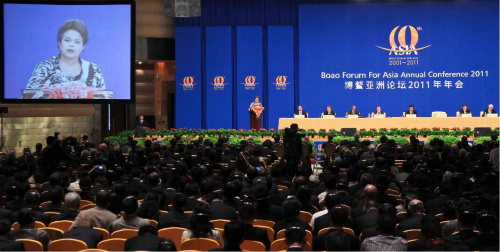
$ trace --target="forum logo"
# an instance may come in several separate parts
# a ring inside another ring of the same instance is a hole
[[[246,77],[245,78],[245,82],[240,84],[243,84],[245,86],[245,90],[255,90],[255,88],[258,83],[256,83],[256,77],[254,76],[248,76]]]
[[[228,84],[229,83],[225,83],[225,77],[221,76],[216,76],[213,81],[213,83],[209,83],[214,86],[214,90],[224,90],[224,86]]]
[[[187,76],[183,78],[183,83],[180,83],[181,86],[183,86],[183,90],[194,90],[194,86],[198,83],[194,83],[194,77],[190,76]]]
[[[272,84],[276,85],[276,90],[285,90],[287,85],[291,83],[288,82],[287,84],[287,76],[281,75],[279,76],[277,76],[276,79],[275,83]]]
[[[406,25],[401,28],[398,33],[397,40],[400,44],[398,45],[395,38],[397,30],[401,26],[396,26],[391,32],[389,36],[389,43],[392,48],[386,48],[376,45],[378,48],[389,51],[389,55],[392,55],[394,52],[394,55],[411,55],[413,52],[415,55],[419,55],[417,51],[422,50],[431,46],[432,45],[428,45],[420,48],[416,48],[419,39],[419,35],[418,31],[422,30],[421,26],[416,28],[410,25]],[[411,35],[410,44],[407,43],[406,36],[407,30],[409,30]]]

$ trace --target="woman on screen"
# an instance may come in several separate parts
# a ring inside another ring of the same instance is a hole
[[[80,20],[74,19],[65,21],[59,29],[57,40],[60,54],[52,57],[37,64],[25,89],[37,89],[51,92],[51,98],[94,98],[89,93],[105,89],[105,85],[103,75],[99,67],[94,63],[81,59],[80,56],[86,45],[88,40],[88,34],[86,25]],[[59,94],[66,92],[62,97],[52,97],[53,89],[58,89]],[[40,98],[39,94],[31,98]]]

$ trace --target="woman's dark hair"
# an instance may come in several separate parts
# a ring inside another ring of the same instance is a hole
[[[350,240],[347,235],[343,232],[331,232],[331,233],[327,235],[325,241],[326,251],[350,251]]]
[[[71,19],[63,23],[63,25],[59,28],[57,41],[60,43],[65,32],[69,30],[74,30],[78,32],[82,37],[83,41],[83,45],[87,45],[86,44],[88,40],[88,33],[86,25],[80,20],[76,19]]]
[[[203,238],[212,235],[212,231],[213,227],[212,223],[210,221],[210,216],[209,209],[207,205],[200,205],[202,206],[197,206],[194,210],[190,222],[191,225],[190,230],[192,234],[192,238]]]

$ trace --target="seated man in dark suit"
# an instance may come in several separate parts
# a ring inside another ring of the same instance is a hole
[[[192,182],[188,182],[184,187],[184,193],[186,194],[187,198],[185,209],[187,211],[192,211],[198,206],[205,204],[204,202],[198,201],[198,199],[200,195],[200,189],[197,183]]]
[[[326,110],[324,111],[322,115],[331,115],[336,116],[336,113],[332,110],[332,106],[330,105],[328,105]]]
[[[461,111],[460,109],[459,111],[460,115],[465,114],[471,114],[471,111],[468,109],[467,104],[463,104],[462,107]]]
[[[237,215],[235,209],[227,205],[223,204],[222,197],[218,194],[212,194],[208,200],[210,202],[209,206],[210,218],[211,220],[220,219],[224,219],[233,220],[237,219]]]
[[[80,240],[86,243],[89,249],[90,248],[97,248],[97,244],[103,239],[102,235],[91,227],[89,226],[78,226],[76,227],[75,227],[71,230],[64,233],[61,237],[64,238],[68,238]]]
[[[298,108],[297,112],[296,110],[294,114],[297,115],[304,115],[306,119],[308,116],[306,111],[303,111],[303,109],[302,105],[299,105]]]
[[[392,216],[392,217],[396,218],[397,212],[396,207],[390,203],[386,203],[379,207],[378,214],[379,216],[387,214]],[[360,236],[360,242],[367,238],[373,237],[378,235],[377,227],[376,226],[363,230]],[[406,239],[406,233],[405,233],[398,229],[394,229],[394,231],[393,236],[397,236]]]
[[[73,192],[71,192],[65,195],[65,202],[64,206],[65,206],[67,210],[59,215],[55,217],[53,221],[65,220],[74,221],[78,215],[79,213],[78,211],[80,203],[80,197],[77,193]]]
[[[293,226],[292,227],[288,227],[285,232],[285,243],[286,243],[288,247],[287,251],[303,251],[304,246],[306,243],[306,234],[305,230],[301,227],[297,227]]]
[[[366,201],[363,207],[365,213],[362,215],[354,219],[355,225],[355,230],[356,234],[360,234],[361,233],[365,230],[371,228],[375,228],[376,226],[377,221],[379,213],[378,212],[377,206],[375,201]]]
[[[351,251],[350,238],[349,240],[348,234],[347,234],[343,232],[333,232],[329,234],[328,234],[325,241],[325,245],[326,251]]]
[[[467,250],[471,251],[475,249],[478,234],[474,232],[473,228],[476,222],[476,214],[472,206],[464,206],[459,210],[458,221],[459,231],[457,234],[451,235],[445,238],[443,243],[446,251],[452,251]]]
[[[408,206],[408,210],[410,217],[410,218],[400,222],[399,229],[402,231],[413,229],[421,229],[421,220],[424,216],[424,207],[423,203],[419,200],[415,199],[411,201],[410,202]]]
[[[281,230],[287,228],[291,226],[298,226],[303,228],[312,232],[311,226],[307,223],[299,219],[299,215],[301,208],[301,204],[297,199],[293,198],[288,198],[283,202],[282,207],[283,217],[281,221],[276,222],[274,227],[275,235]]]
[[[477,241],[473,250],[484,251],[499,251],[499,237],[494,232],[495,227],[498,222],[496,221],[496,217],[487,211],[485,212],[479,212],[479,217],[476,225],[479,229],[479,233],[477,237]]]
[[[190,228],[190,222],[191,216],[184,213],[185,206],[186,204],[187,198],[184,194],[178,193],[174,195],[172,204],[174,208],[166,214],[159,217],[159,229],[171,227],[177,227]]]
[[[7,235],[10,240],[23,239],[31,239],[36,240],[42,243],[44,250],[47,250],[47,247],[50,241],[50,239],[46,231],[42,230],[34,229],[35,225],[35,220],[33,210],[29,208],[22,208],[18,213],[18,222],[21,228],[13,230]]]
[[[333,233],[340,232],[345,233],[342,228],[347,222],[349,218],[348,214],[348,210],[344,207],[340,205],[335,205],[330,211],[330,230],[323,234],[313,237],[313,242],[312,247],[313,245],[312,251],[322,251],[327,250],[325,246],[326,242],[325,241],[329,235]],[[349,246],[351,251],[359,251],[360,247],[358,238],[352,235],[346,233],[349,240]]]
[[[422,221],[424,221],[421,231],[422,233],[422,239],[408,243],[408,251],[422,251],[426,250],[437,251],[441,251],[445,250],[443,244],[443,238],[441,226],[438,217],[432,216],[426,220],[423,217]]]
[[[49,223],[50,222],[49,217],[39,210],[40,198],[40,194],[35,190],[29,190],[24,196],[24,205],[26,208],[30,208],[34,211],[33,212],[35,219],[35,221],[39,221],[43,223],[44,223],[47,227]],[[19,212],[15,212],[13,213],[12,214],[12,222],[18,221],[17,220],[17,216]]]
[[[372,115],[383,115],[386,113],[381,110],[381,106],[379,104],[376,108],[376,111],[372,113],[374,114]]]
[[[244,240],[248,240],[259,241],[263,243],[266,247],[266,251],[270,249],[270,242],[268,234],[266,229],[258,227],[254,227],[252,224],[255,218],[256,212],[256,208],[254,204],[248,201],[243,201],[240,205],[238,216],[239,214],[239,220],[245,224]]]
[[[41,208],[41,211],[46,212],[59,212],[61,213],[66,211],[66,207],[62,204],[63,199],[64,201],[65,194],[64,189],[60,186],[54,186],[49,189],[48,193],[51,203],[48,204]]]
[[[497,113],[493,108],[493,104],[491,104],[487,107],[489,108],[483,111],[483,115],[481,116],[486,117],[487,114],[493,114]]]
[[[414,110],[414,105],[410,105],[408,110],[406,111],[405,111],[404,115],[405,113],[405,117],[410,114],[410,115],[412,114],[416,114],[414,115],[418,116],[418,114],[416,110]]]
[[[128,239],[125,243],[124,248],[125,251],[156,251],[158,246],[164,239],[158,237],[158,233],[157,229],[149,225],[140,227],[138,232],[138,236],[133,237]]]
[[[0,220],[0,251],[25,251],[25,249],[23,243],[18,241],[14,241],[8,240],[6,236],[9,231],[10,231],[11,227],[11,225],[9,221],[5,220]]]
[[[353,105],[351,110],[346,113],[346,117],[349,115],[356,115],[360,116],[361,114],[360,112],[356,110],[356,106],[354,105]]]

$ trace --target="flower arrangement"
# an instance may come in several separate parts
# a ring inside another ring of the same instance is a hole
[[[83,83],[77,81],[73,81],[68,83],[56,85],[46,86],[41,87],[40,90],[44,92],[50,92],[49,97],[51,99],[94,99],[94,94],[95,94],[103,89],[88,86]]]

